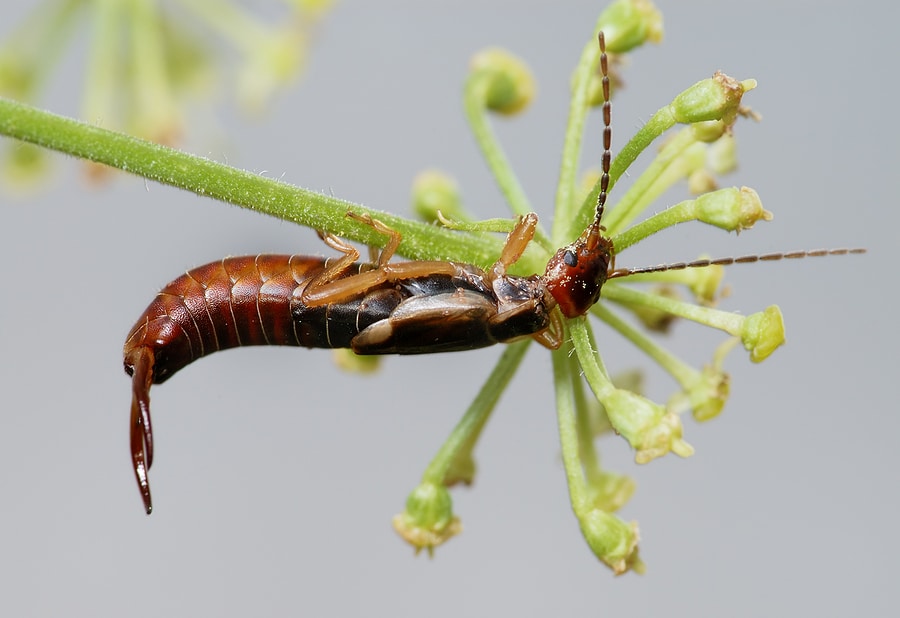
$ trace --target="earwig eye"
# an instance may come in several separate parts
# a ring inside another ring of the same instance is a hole
[[[563,257],[564,262],[567,266],[572,267],[576,267],[578,264],[578,259],[576,253],[571,250],[566,250]]]

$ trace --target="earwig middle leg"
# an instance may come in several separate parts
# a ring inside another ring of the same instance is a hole
[[[536,213],[528,213],[520,218],[515,227],[510,231],[500,256],[491,269],[489,275],[492,280],[505,276],[508,268],[520,259],[526,248],[534,236],[538,219]]]
[[[345,254],[337,262],[311,281],[302,293],[300,299],[307,307],[315,307],[342,301],[359,294],[364,293],[373,287],[388,281],[418,277],[425,277],[437,274],[454,274],[457,270],[451,263],[434,261],[389,263],[403,239],[401,233],[368,215],[348,212],[347,216],[371,227],[390,238],[380,253],[373,269],[346,277],[342,277],[354,264],[359,257],[359,251],[331,234],[319,234],[328,246]]]

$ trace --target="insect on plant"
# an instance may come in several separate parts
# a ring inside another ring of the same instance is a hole
[[[372,264],[358,263],[359,251],[333,235],[319,233],[325,244],[343,255],[328,260],[298,255],[262,255],[227,258],[190,270],[164,287],[134,325],[124,345],[124,367],[132,379],[133,395],[130,422],[130,446],[133,468],[147,514],[153,510],[147,472],[155,457],[149,398],[150,385],[162,383],[188,364],[215,351],[247,345],[284,345],[324,348],[350,348],[357,354],[420,354],[468,350],[530,337],[549,349],[558,349],[566,332],[563,319],[584,316],[598,300],[605,281],[638,274],[739,263],[863,252],[857,249],[807,251],[694,261],[631,269],[615,267],[616,249],[602,222],[610,182],[611,148],[610,85],[604,34],[599,34],[603,103],[603,142],[602,171],[594,216],[577,240],[553,254],[542,275],[518,276],[507,273],[535,236],[537,217],[533,212],[520,218],[509,233],[498,260],[487,271],[471,264],[442,261],[391,262],[402,235],[367,214],[346,214],[387,237],[387,243]]]

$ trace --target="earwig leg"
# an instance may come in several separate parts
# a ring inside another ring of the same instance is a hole
[[[551,350],[556,350],[561,346],[564,334],[564,328],[560,312],[557,308],[550,312],[550,323],[548,328],[531,335],[533,339],[543,346]]]
[[[373,218],[367,214],[360,214],[348,212],[346,216],[360,222],[370,226],[376,231],[388,236],[388,242],[382,250],[377,260],[377,265],[382,268],[389,262],[397,250],[402,239],[402,235],[397,231],[389,227],[383,223]]]
[[[509,266],[515,263],[519,259],[534,236],[538,219],[536,213],[528,213],[520,218],[515,227],[509,232],[506,242],[499,258],[492,268],[490,275],[494,279],[504,276]]]
[[[130,447],[135,475],[143,500],[146,512],[149,516],[152,510],[152,503],[147,472],[153,461],[153,442],[150,412],[149,390],[152,383],[154,359],[153,351],[146,347],[138,347],[125,361],[132,369],[133,383],[132,382],[133,397],[131,409]]]

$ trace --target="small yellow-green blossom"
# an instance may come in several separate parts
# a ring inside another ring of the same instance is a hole
[[[504,49],[490,48],[477,53],[471,61],[471,71],[482,73],[489,77],[485,100],[488,109],[506,115],[513,115],[525,109],[533,99],[536,93],[536,83],[528,66],[520,59]]]
[[[256,112],[261,111],[276,91],[291,83],[305,66],[307,58],[307,39],[306,34],[292,27],[279,29],[273,33],[247,57],[239,72],[237,93],[243,106],[247,109]]]
[[[348,348],[332,349],[332,356],[335,364],[343,370],[350,373],[363,374],[370,374],[375,372],[380,368],[382,361],[382,357],[374,355],[358,355]]]
[[[705,365],[702,370],[694,375],[692,382],[682,384],[683,390],[670,398],[667,408],[677,414],[686,407],[691,408],[693,418],[699,422],[707,421],[719,415],[723,409],[730,392],[730,376],[722,368],[725,357],[737,342],[737,338],[730,338],[717,348],[712,363]]]
[[[717,140],[708,146],[707,153],[707,166],[714,174],[723,175],[734,171],[737,167],[737,147],[736,140],[733,134],[726,133]]]
[[[616,516],[597,508],[592,508],[585,513],[578,514],[579,522],[583,535],[594,554],[611,569],[616,575],[620,575],[630,570],[640,573],[644,571],[644,566],[639,557],[638,552],[639,533],[637,522],[627,523]]]
[[[720,72],[716,72],[713,77],[699,82],[676,96],[669,108],[677,122],[687,124],[709,121],[721,120],[727,125],[733,124],[741,110],[741,100],[744,93],[756,87],[756,81],[751,79],[740,82]]]
[[[596,478],[588,478],[589,503],[595,508],[611,513],[620,509],[629,501],[636,489],[636,482],[629,476],[608,471],[604,471]]]
[[[657,43],[661,42],[664,34],[662,15],[652,2],[648,0],[616,0],[607,7],[600,16],[598,24],[600,29],[604,32],[607,51],[611,53],[625,53],[647,42]]]
[[[643,464],[671,452],[683,457],[693,455],[693,448],[682,439],[683,428],[679,416],[667,412],[662,406],[632,392],[615,388],[602,401],[612,426],[624,437],[635,450],[635,462]]]
[[[764,209],[758,195],[753,189],[746,187],[737,188],[733,187],[710,192],[697,197],[694,202],[696,215],[698,220],[725,230],[739,232],[752,227],[758,220],[769,221],[773,218],[772,213]]]
[[[694,295],[696,301],[707,306],[712,305],[716,302],[721,284],[725,274],[725,269],[721,266],[716,265],[704,268],[686,269],[680,273],[683,277],[679,281],[687,286]],[[701,259],[710,257],[708,256],[700,256]]]
[[[417,553],[424,548],[432,553],[433,548],[440,545],[453,536],[461,532],[462,528],[459,518],[453,515],[451,498],[447,488],[439,484],[426,482],[419,485],[408,497],[405,511],[393,518],[393,526],[400,536],[414,547]]]
[[[742,343],[749,352],[751,360],[758,363],[770,356],[774,350],[784,343],[785,339],[783,316],[778,305],[772,305],[763,311],[747,316],[743,324],[740,335]]]
[[[463,208],[462,201],[458,186],[454,179],[444,172],[437,170],[425,170],[417,175],[413,182],[411,199],[413,210],[419,218],[431,224],[439,220],[438,213],[451,220],[458,221],[468,221],[470,218]]]

